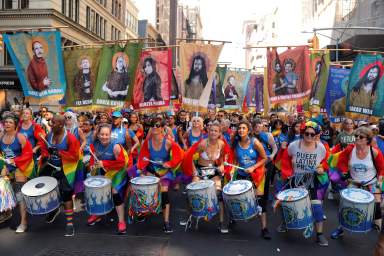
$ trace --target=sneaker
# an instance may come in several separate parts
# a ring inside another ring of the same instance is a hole
[[[282,233],[288,232],[287,231],[286,225],[282,223],[283,224],[280,224],[277,228],[277,232]]]
[[[61,210],[60,207],[59,208],[47,214],[46,219],[46,223],[52,223],[54,222],[56,218],[59,214]]]
[[[15,232],[18,233],[23,233],[27,230],[27,226],[28,225],[20,224],[17,228]]]
[[[323,218],[323,220],[327,220],[327,217],[324,213]]]
[[[222,222],[220,222],[219,229],[219,230],[221,234],[225,234],[229,233],[228,227]]]
[[[119,222],[118,225],[118,234],[125,234],[126,232],[126,223],[124,222]]]
[[[87,220],[87,224],[90,226],[92,226],[101,221],[101,217],[99,216],[94,215],[90,215]]]
[[[344,232],[342,228],[341,227],[337,228],[333,233],[332,231],[331,238],[333,239],[337,239],[345,234],[344,233]]]
[[[265,228],[261,230],[261,235],[263,239],[267,240],[271,240],[271,236],[267,228]]]
[[[168,233],[173,233],[173,230],[169,222],[165,222],[164,225],[163,229],[164,233],[170,234]]]
[[[182,226],[186,226],[188,222],[188,219],[183,219],[179,221],[179,225]]]
[[[317,242],[319,246],[328,246],[328,241],[323,234],[319,234],[321,235],[317,235]]]
[[[65,232],[64,236],[69,237],[74,236],[75,231],[74,230],[74,226],[72,225],[66,225]]]

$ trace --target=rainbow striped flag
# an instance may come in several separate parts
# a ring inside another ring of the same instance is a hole
[[[32,146],[29,141],[26,141],[26,142],[23,148],[22,146],[22,151],[20,155],[14,158],[14,161],[16,166],[27,178],[31,178],[35,177],[36,173],[34,159],[33,160],[33,155]]]

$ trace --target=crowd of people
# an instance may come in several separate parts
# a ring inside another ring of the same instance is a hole
[[[219,233],[228,233],[233,222],[226,213],[222,193],[223,186],[230,180],[251,180],[260,207],[261,235],[266,240],[271,239],[267,221],[268,207],[274,200],[276,209],[279,203],[276,197],[277,193],[287,188],[288,182],[293,188],[295,174],[311,170],[314,174],[314,178],[308,189],[315,225],[317,243],[321,246],[329,246],[325,233],[329,232],[331,239],[338,239],[344,232],[342,227],[334,227],[333,231],[324,230],[323,223],[326,219],[323,209],[323,200],[336,200],[341,189],[348,187],[359,187],[375,195],[374,228],[381,231],[381,187],[384,170],[384,119],[376,123],[358,122],[345,118],[340,127],[329,122],[326,112],[310,119],[302,113],[264,116],[260,113],[246,114],[209,109],[206,114],[184,111],[149,114],[142,114],[132,111],[94,112],[79,112],[68,110],[63,113],[54,113],[42,106],[37,114],[29,108],[5,112],[1,115],[0,136],[0,150],[4,164],[0,175],[9,177],[16,196],[21,218],[15,233],[22,233],[28,231],[28,216],[20,189],[29,179],[39,176],[52,176],[57,179],[66,220],[65,236],[73,236],[75,232],[73,221],[75,201],[81,200],[84,187],[81,182],[91,175],[103,175],[112,180],[113,201],[118,218],[117,232],[121,234],[126,232],[128,194],[131,179],[146,175],[160,177],[161,210],[164,222],[162,230],[166,233],[173,233],[170,213],[171,203],[169,193],[172,189],[182,194],[186,185],[202,179],[213,180],[219,203]],[[46,221],[51,224],[61,212],[60,208],[46,215]],[[87,225],[94,225],[101,220],[101,216],[89,215]],[[33,159],[34,165],[33,175],[25,166],[26,158]],[[13,214],[11,210],[1,213],[1,221],[8,219]],[[277,228],[278,232],[287,232],[285,220]],[[69,163],[82,162],[81,168],[65,167]],[[133,221],[145,221],[147,214],[133,217]],[[330,163],[331,156],[338,153],[338,161]],[[215,170],[205,175],[204,170],[211,167]],[[181,220],[179,225],[187,225],[187,220]],[[323,182],[325,176],[329,182]],[[331,169],[332,163],[337,168]]]

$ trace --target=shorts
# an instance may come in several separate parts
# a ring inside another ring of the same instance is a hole
[[[217,176],[220,176],[220,174],[217,168],[217,166],[213,166],[212,168],[215,168],[215,171],[213,175],[211,175],[203,176],[202,170],[200,169],[205,168],[208,166],[203,166],[198,164],[196,167],[196,174],[195,172],[194,176],[198,176],[199,178],[206,179],[211,179]]]
[[[23,202],[23,195],[21,191],[21,189],[25,183],[23,182],[12,182],[12,186],[16,199],[17,203]]]

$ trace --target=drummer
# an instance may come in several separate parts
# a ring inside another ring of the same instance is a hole
[[[20,225],[16,228],[16,233],[24,233],[27,229],[27,217],[26,206],[21,193],[21,188],[26,182],[28,177],[32,177],[34,168],[33,159],[33,154],[32,147],[30,143],[23,134],[17,132],[17,125],[19,121],[18,117],[11,113],[4,117],[4,132],[0,140],[0,155],[3,155],[5,162],[5,166],[1,171],[1,176],[9,176],[13,181],[13,188],[16,195],[16,199],[19,205],[21,218]],[[32,166],[28,165],[32,162]]]
[[[90,150],[92,156],[90,162],[91,169],[98,175],[103,175],[108,178],[111,179],[112,183],[113,200],[119,221],[118,224],[118,233],[122,234],[126,233],[126,224],[124,216],[125,213],[124,208],[124,199],[128,181],[126,169],[128,162],[128,155],[122,145],[112,141],[111,134],[111,126],[107,124],[100,124],[96,131],[96,137],[94,143],[90,145]],[[101,220],[101,216],[91,215],[87,220],[88,225],[93,225]]]
[[[384,173],[384,161],[382,153],[376,148],[371,146],[371,143],[374,136],[371,130],[366,127],[360,127],[355,132],[355,143],[347,146],[339,155],[337,164],[337,168],[348,178],[349,183],[349,187],[357,187],[371,192],[375,196],[374,228],[380,230],[382,226],[381,216],[381,191],[382,177]],[[341,237],[344,233],[342,227],[338,227],[331,235],[332,240]]]
[[[263,197],[264,193],[265,179],[265,170],[264,166],[267,160],[267,156],[262,144],[255,137],[250,137],[251,125],[246,121],[240,121],[237,132],[237,136],[233,144],[235,159],[238,165],[247,170],[237,169],[235,170],[233,180],[249,180],[255,184],[256,188],[256,196],[261,197],[259,203],[262,209],[261,221],[262,227],[261,235],[264,239],[268,240],[272,239],[267,228],[267,221],[266,214],[267,198]]]
[[[52,131],[47,136],[46,143],[42,145],[41,149],[42,151],[42,158],[40,162],[40,167],[39,176],[51,176],[57,179],[61,198],[64,204],[64,211],[66,218],[65,236],[74,236],[75,231],[73,224],[73,205],[72,196],[74,192],[74,187],[76,172],[78,168],[78,164],[80,159],[80,147],[79,142],[74,135],[73,135],[65,129],[65,118],[61,115],[55,115],[52,119]],[[60,212],[60,207],[58,209],[48,214],[46,221],[48,223],[52,223]]]
[[[324,173],[327,167],[326,162],[326,149],[322,143],[317,143],[315,137],[320,134],[320,126],[314,122],[310,121],[305,123],[305,125],[302,131],[304,137],[289,144],[286,156],[288,161],[282,161],[282,165],[284,164],[281,169],[283,178],[294,178],[295,174],[299,174],[308,171],[308,168],[313,169],[316,173],[320,175]],[[311,184],[308,188],[312,206],[312,210],[315,221],[316,222],[317,240],[318,245],[323,246],[328,246],[328,242],[323,233],[323,227],[324,215],[321,200],[318,200],[316,190],[316,184]],[[287,230],[284,222],[278,227],[278,232],[286,232]],[[313,183],[319,182],[317,179],[313,179]],[[292,185],[295,182],[291,182]]]
[[[184,153],[180,146],[172,140],[168,139],[164,132],[166,124],[165,120],[161,118],[154,118],[152,121],[151,136],[146,139],[140,151],[137,167],[142,174],[147,175],[153,175],[160,178],[161,201],[162,205],[164,223],[163,232],[172,234],[173,230],[169,220],[170,207],[169,192],[168,192],[171,185],[175,178],[173,170],[177,169],[183,158]],[[148,159],[154,161],[159,163],[149,162]]]
[[[224,223],[224,207],[222,193],[222,177],[224,174],[224,161],[226,161],[228,151],[228,147],[225,143],[224,140],[220,139],[221,135],[221,129],[220,124],[217,120],[210,125],[208,133],[208,138],[204,139],[197,143],[188,151],[184,161],[189,161],[189,155],[198,155],[197,159],[194,158],[192,159],[198,161],[192,164],[192,174],[193,176],[192,181],[195,182],[200,180],[204,178],[207,178],[214,181],[219,202],[220,207],[219,222],[219,231],[223,234],[229,233],[226,223]],[[211,167],[215,168],[215,173],[207,177],[203,177],[202,168]],[[185,222],[180,222],[180,224],[185,224]],[[188,163],[185,164],[188,166]]]
[[[112,114],[112,130],[111,137],[113,142],[122,145],[126,151],[130,154],[131,154],[139,147],[140,143],[137,137],[133,131],[124,127],[123,128],[122,121],[123,117],[120,111],[114,111]]]

